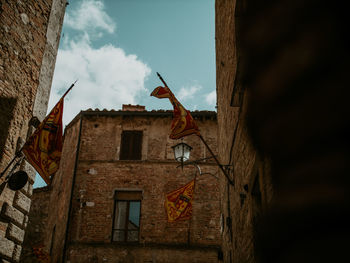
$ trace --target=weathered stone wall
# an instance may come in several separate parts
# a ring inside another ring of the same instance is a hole
[[[75,174],[71,216],[69,220],[69,233],[66,252],[71,262],[88,262],[94,260],[108,262],[123,262],[132,257],[137,262],[178,262],[179,258],[186,262],[217,262],[221,243],[219,185],[217,179],[206,173],[217,174],[217,167],[212,161],[202,162],[200,166],[204,174],[197,179],[193,208],[193,216],[191,220],[168,223],[166,217],[164,206],[164,198],[165,194],[182,186],[193,179],[196,168],[191,166],[180,169],[175,161],[171,147],[178,142],[167,139],[172,116],[170,112],[164,116],[145,115],[131,114],[122,116],[112,112],[83,112],[78,161]],[[116,189],[142,189],[140,239],[138,244],[121,245],[111,241],[114,201],[114,194]],[[142,160],[119,160],[120,138],[122,130],[143,130]],[[210,146],[215,150],[217,129],[215,114],[211,113],[206,118],[204,114],[196,120]],[[57,193],[65,190],[72,180],[72,164],[68,167],[60,167],[52,188]],[[193,159],[208,157],[209,154],[197,136],[187,136],[184,141],[193,147]],[[64,230],[67,221],[50,214],[49,228],[56,224],[55,242],[62,244],[65,232],[58,235],[58,229]],[[76,119],[66,131],[64,147],[72,153],[77,145],[71,137],[74,133],[70,131],[78,127],[79,119]],[[70,203],[70,195],[65,193],[58,198],[51,197],[51,205],[62,207],[67,210]],[[55,245],[53,251],[53,261],[62,253],[63,246]],[[64,155],[61,164],[75,161],[75,157]]]
[[[32,199],[32,203],[28,217],[29,219],[25,234],[21,258],[21,262],[36,262],[37,260],[33,252],[33,248],[39,248],[45,244],[45,231],[47,224],[49,208],[50,187],[43,187],[41,188],[37,188],[33,190],[33,194],[31,198]]]
[[[0,258],[6,259],[11,262],[19,262],[20,257],[22,248],[22,243],[24,239],[25,229],[27,225],[28,219],[28,215],[31,203],[30,197],[32,194],[32,185],[28,182],[25,187],[20,190],[15,192],[13,190],[11,196],[7,195],[2,198],[7,198],[11,197],[11,199],[5,199],[2,204],[1,213],[1,219],[0,223],[1,225],[0,248]],[[12,201],[12,205],[10,203],[5,201]]]
[[[50,252],[51,260],[53,262],[62,262],[62,254],[66,232],[66,228],[68,217],[68,213],[71,195],[72,187],[77,151],[78,141],[80,129],[80,121],[75,121],[65,129],[64,142],[62,152],[63,157],[60,163],[60,168],[56,173],[52,182],[49,206],[55,209],[49,209],[48,222],[45,228],[45,241],[46,251]],[[60,250],[60,253],[55,252]]]
[[[38,1],[35,5],[27,4],[18,1],[1,1],[0,10],[1,19],[0,36],[0,89],[2,101],[9,101],[9,104],[1,104],[1,116],[8,116],[7,120],[2,118],[3,124],[1,128],[1,167],[4,167],[12,158],[16,149],[17,140],[20,136],[24,141],[26,138],[29,120],[31,120],[33,107],[39,81],[41,65],[45,47],[47,27],[50,13],[51,1]],[[7,108],[10,103],[11,107]]]
[[[65,0],[53,0],[51,1],[0,1],[0,126],[0,170],[4,168],[32,131],[29,127],[30,121],[34,115],[41,121],[46,113],[49,95],[57,50],[65,8]],[[6,184],[1,184],[0,201],[1,212],[0,229],[1,244],[0,257],[12,262],[18,262],[20,257],[22,243],[31,202],[32,186],[35,176],[34,170],[26,163],[22,163],[20,167],[28,172],[29,180],[26,186],[20,191],[15,192],[9,189]]]
[[[253,146],[246,125],[246,112],[249,93],[241,85],[237,71],[237,61],[239,57],[236,40],[236,25],[237,21],[236,6],[236,1],[216,0],[216,44],[217,86],[218,120],[218,147],[220,162],[233,165],[227,171],[234,182],[234,186],[230,184],[222,174],[220,183],[223,219],[224,223],[223,247],[225,262],[255,262],[254,247],[255,238],[254,231],[254,226],[270,201],[272,196],[272,186],[270,178],[270,168],[269,161],[264,157],[259,157]],[[237,104],[236,97],[240,98]]]
[[[70,259],[71,262],[83,263],[90,262],[111,262],[122,263],[126,262],[139,263],[147,262],[174,263],[182,262],[191,263],[200,263],[223,262],[218,260],[217,249],[208,247],[172,246],[156,245],[151,247],[140,245],[127,246],[123,245],[118,246],[111,244],[90,244],[88,245],[75,245],[71,246]]]
[[[247,111],[249,130],[257,149],[261,152],[269,155],[271,160],[271,176],[274,188],[273,200],[258,229],[257,254],[261,263],[303,262],[346,262],[349,256],[348,249],[350,229],[349,225],[350,215],[349,145],[350,121],[348,110],[349,89],[348,84],[349,38],[347,34],[347,21],[345,2],[334,5],[318,1],[285,0],[275,1],[249,1],[249,14],[244,20],[241,37],[244,42],[242,48],[245,58],[245,67],[244,78],[246,87],[250,93],[250,103]]]

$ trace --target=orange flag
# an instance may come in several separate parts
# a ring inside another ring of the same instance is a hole
[[[165,201],[165,209],[167,214],[168,222],[174,222],[178,220],[183,220],[190,219],[192,214],[192,204],[194,188],[195,183],[195,179],[184,186],[167,194]]]
[[[49,114],[40,124],[33,134],[32,134],[23,147],[22,150],[27,160],[36,170],[44,180],[48,184],[50,184],[50,176],[54,174],[58,169],[61,155],[62,147],[62,125],[63,103],[63,96]]]
[[[178,139],[188,135],[195,134],[200,135],[198,127],[194,121],[192,115],[191,117],[190,111],[186,110],[176,98],[169,88],[166,86],[164,87],[160,86],[153,90],[152,94],[150,95],[159,98],[168,98],[172,104],[174,108],[173,116],[173,120],[171,126],[171,133],[169,138],[174,139]]]

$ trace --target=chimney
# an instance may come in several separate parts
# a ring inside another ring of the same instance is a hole
[[[123,104],[122,107],[122,111],[146,111],[145,108],[145,106],[139,105]]]

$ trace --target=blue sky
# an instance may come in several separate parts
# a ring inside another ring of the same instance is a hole
[[[109,109],[121,109],[122,104],[136,104],[145,105],[147,110],[158,109],[171,109],[171,105],[168,100],[148,96],[154,88],[162,84],[156,75],[156,71],[161,74],[173,92],[184,106],[190,110],[215,110],[216,100],[215,51],[215,5],[214,0],[70,0],[66,10],[48,108],[52,108],[72,82],[79,79],[76,85],[65,99],[63,122],[66,126],[80,111],[90,108]],[[46,185],[38,175],[34,187]]]

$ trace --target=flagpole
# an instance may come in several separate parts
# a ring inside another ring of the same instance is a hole
[[[160,74],[157,72],[157,75],[159,78],[163,83],[167,88],[168,86]]]
[[[70,91],[74,86],[75,84],[78,80],[78,79],[73,83],[72,83],[68,90],[67,90],[61,98],[61,99],[65,97]]]
[[[17,152],[13,158],[1,173],[0,176],[0,178],[2,178],[8,169],[16,159],[17,158],[21,155],[18,154],[22,151],[21,150]]]
[[[234,185],[234,182],[233,181],[229,176],[214,154],[209,146],[201,135],[197,135],[202,141],[207,148],[210,153],[216,162],[218,166],[219,166],[221,170],[224,174],[227,179],[231,185]]]

